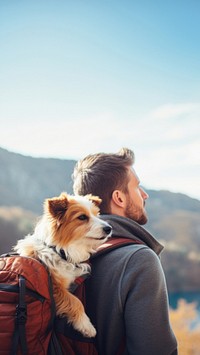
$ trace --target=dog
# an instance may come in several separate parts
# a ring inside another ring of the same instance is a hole
[[[92,254],[96,252],[97,248],[111,236],[112,228],[108,223],[99,218],[99,206],[102,200],[99,197],[90,195],[84,196],[73,196],[63,192],[57,197],[46,199],[44,202],[44,212],[41,218],[38,222],[32,235],[28,235],[23,239],[19,240],[13,249],[22,256],[34,258],[45,264],[51,274],[53,286],[53,291],[56,307],[56,314],[60,316],[66,316],[69,322],[77,330],[87,337],[95,337],[96,330],[88,317],[80,300],[69,291],[70,286],[77,277],[90,272],[90,267],[87,261]]]

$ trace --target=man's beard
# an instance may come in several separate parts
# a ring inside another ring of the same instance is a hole
[[[128,197],[128,202],[126,207],[125,214],[126,217],[131,219],[137,222],[138,224],[143,225],[147,223],[148,219],[145,209],[140,208],[136,207],[132,201]]]

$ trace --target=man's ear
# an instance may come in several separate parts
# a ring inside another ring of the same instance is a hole
[[[126,201],[125,199],[125,195],[122,191],[118,190],[114,190],[112,194],[112,199],[115,204],[119,207],[124,208],[125,206]]]

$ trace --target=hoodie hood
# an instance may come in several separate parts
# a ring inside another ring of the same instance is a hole
[[[112,237],[123,237],[133,239],[137,239],[143,242],[150,248],[158,255],[159,255],[164,248],[163,245],[158,242],[149,232],[136,222],[128,218],[116,215],[104,214],[106,215],[101,215],[100,217],[111,225],[113,229],[112,233]]]

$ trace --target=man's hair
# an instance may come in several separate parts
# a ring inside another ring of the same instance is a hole
[[[128,172],[128,168],[134,164],[134,155],[133,151],[127,148],[122,148],[119,152],[114,154],[110,153],[100,153],[86,156],[83,160],[78,161],[74,169],[73,178],[74,182],[73,189],[75,194],[81,195],[92,194],[98,196],[103,200],[100,206],[101,213],[110,213],[110,203],[113,191],[118,189],[126,193],[129,180]]]

